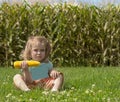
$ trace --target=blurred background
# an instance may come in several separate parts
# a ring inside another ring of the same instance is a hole
[[[117,5],[120,4],[120,0],[0,0],[0,3],[6,2],[13,3],[21,3],[25,1],[26,1],[31,4],[35,4],[33,3],[38,2],[46,4],[48,3],[51,4],[64,3],[65,2],[73,4],[80,4],[80,3],[92,5],[101,6],[102,5],[113,4]]]

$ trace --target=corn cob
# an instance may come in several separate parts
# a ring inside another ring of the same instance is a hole
[[[31,61],[26,61],[29,67],[37,66],[41,64],[39,63],[41,62],[37,61],[29,60]],[[16,68],[20,68],[21,67],[21,63],[24,61],[15,61],[14,64],[15,69]]]

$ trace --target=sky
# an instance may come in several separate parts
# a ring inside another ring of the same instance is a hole
[[[58,3],[58,2],[72,2],[76,4],[78,4],[82,2],[82,3],[94,4],[94,5],[105,5],[105,4],[112,3],[112,4],[116,4],[117,5],[117,4],[120,4],[120,0],[48,0],[52,4],[52,3]],[[0,3],[2,3],[3,1],[12,2],[12,1],[24,1],[24,0],[0,0]],[[28,0],[28,1],[32,1],[32,0]],[[36,0],[36,1],[39,1],[39,0]],[[35,1],[35,0],[34,0]]]
[[[75,1],[75,3],[81,3],[79,2],[85,3],[97,5],[100,5],[98,4],[102,5],[110,3],[115,4],[120,4],[120,0],[60,0],[62,1],[68,1],[66,2],[71,1]],[[57,0],[54,0],[55,1]],[[52,1],[53,1],[53,0],[52,0]],[[58,0],[58,1],[59,1],[59,0]]]

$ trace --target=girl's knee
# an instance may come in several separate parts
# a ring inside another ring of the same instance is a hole
[[[64,79],[64,77],[63,73],[60,73],[60,75],[58,77],[62,79]]]
[[[63,83],[64,81],[64,77],[63,73],[58,74],[60,75],[54,80],[59,80],[60,83]]]
[[[16,74],[13,78],[13,81],[15,81],[23,78],[22,77],[20,74]]]

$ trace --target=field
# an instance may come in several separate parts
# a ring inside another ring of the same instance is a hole
[[[75,67],[69,68],[71,67],[57,68],[57,69],[64,73],[65,80],[64,85],[61,91],[60,92],[52,93],[53,92],[38,89],[38,88],[33,90],[29,92],[23,92],[19,90],[14,87],[12,79],[15,74],[19,72],[19,70],[11,68],[4,68],[0,67],[0,73],[1,71],[0,78],[0,102],[120,102],[120,68],[118,67],[103,67],[99,68],[83,67]]]

